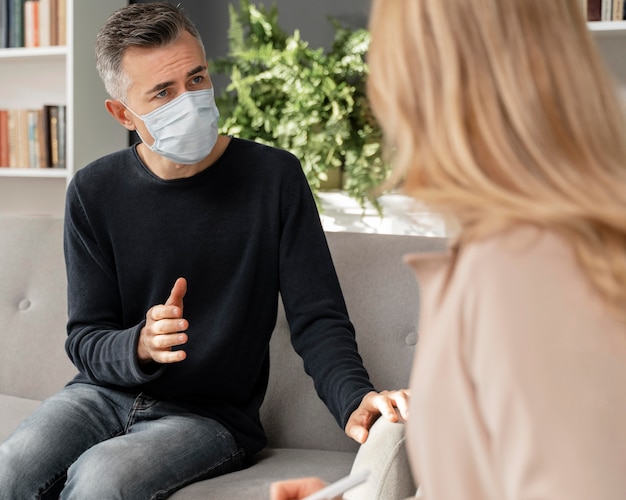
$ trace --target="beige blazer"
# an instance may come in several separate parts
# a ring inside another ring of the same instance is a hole
[[[483,241],[469,245],[455,256],[411,256],[406,258],[418,275],[422,300],[420,338],[411,380],[411,401],[407,433],[410,459],[414,475],[425,500],[626,500],[626,325],[612,319],[589,286],[566,242],[555,235],[527,226],[520,226]]]

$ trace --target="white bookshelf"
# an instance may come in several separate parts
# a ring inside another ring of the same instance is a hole
[[[626,103],[626,21],[605,21],[603,22],[589,22],[588,26],[604,58],[607,65],[616,79],[621,95]]]
[[[67,106],[66,125],[66,145],[67,149],[66,168],[56,169],[0,168],[0,213],[63,215],[65,190],[75,171],[98,157],[126,146],[128,141],[126,132],[105,110],[104,101],[107,97],[95,67],[94,48],[96,33],[112,12],[127,4],[126,0],[67,0],[67,46],[0,49],[0,108],[38,108],[46,104],[63,104]]]
[[[588,26],[590,30],[599,36],[605,37],[616,36],[623,36],[623,34],[626,30],[626,21],[598,21],[596,22],[589,22]]]

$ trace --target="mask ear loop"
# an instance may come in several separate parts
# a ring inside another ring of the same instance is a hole
[[[156,139],[153,138],[153,142],[154,141],[152,146],[148,145],[144,138],[142,137],[137,128],[135,128],[134,131],[139,137],[144,145],[150,149],[152,151],[154,151],[153,148],[156,143]],[[136,117],[146,124],[142,117],[133,111],[127,104],[120,100],[120,103],[129,111]]]

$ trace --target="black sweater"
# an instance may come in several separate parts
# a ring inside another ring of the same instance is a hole
[[[305,369],[313,378],[318,393],[342,427],[365,393],[373,389],[356,348],[354,334],[311,192],[297,159],[288,152],[233,138],[220,159],[209,168],[190,178],[164,181],[145,168],[134,147],[101,158],[77,173],[68,189],[65,226],[65,250],[68,280],[69,321],[66,351],[80,373],[71,383],[90,383],[176,402],[191,411],[222,421],[248,453],[257,453],[267,442],[257,414],[266,390],[269,367],[268,343],[276,320],[279,291],[283,299],[295,349],[303,357]],[[175,280],[182,276],[189,282],[182,315],[189,321],[186,361],[161,366],[150,372],[142,371],[137,358],[138,339],[148,308],[165,301]]]

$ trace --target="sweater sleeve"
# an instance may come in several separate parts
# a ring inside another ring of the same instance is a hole
[[[294,348],[303,359],[305,370],[312,378],[317,392],[342,428],[365,394],[374,389],[358,352],[353,325],[349,319],[345,303],[313,197],[302,171],[299,167],[294,170],[292,177],[284,190],[281,211],[281,232],[279,261],[280,290],[289,324]]]
[[[68,284],[68,335],[65,347],[68,355],[81,374],[93,383],[129,387],[150,381],[160,375],[162,367],[148,374],[141,369],[138,363],[137,348],[139,333],[144,323],[129,326],[121,324],[122,308],[118,284],[115,276],[113,255],[106,251],[104,242],[98,240],[82,204],[75,178],[68,188],[65,217],[64,244]]]

